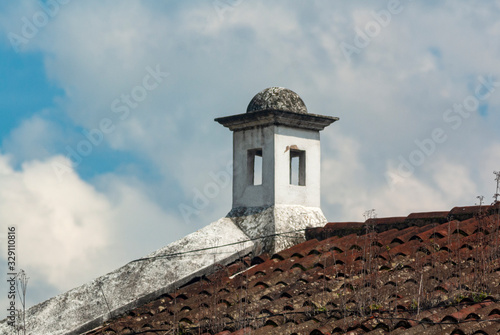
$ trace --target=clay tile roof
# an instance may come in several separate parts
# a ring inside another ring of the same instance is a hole
[[[405,221],[406,217],[390,217],[386,218],[377,218],[369,219],[365,222],[368,224],[379,225],[394,225],[403,224]]]
[[[406,218],[406,222],[412,225],[422,225],[430,223],[444,223],[449,221],[450,212],[446,211],[438,212],[416,213],[412,213]]]
[[[485,205],[481,206],[472,206],[458,207],[454,207],[449,213],[450,216],[454,219],[460,220],[461,221],[472,218],[473,217],[482,211],[484,213],[489,213],[492,208],[492,206],[487,206],[489,205],[483,206]]]
[[[450,212],[413,213],[406,217],[371,219],[364,223],[358,222],[329,223],[321,228],[310,229],[307,235],[309,239],[277,254],[242,255],[241,259],[225,267],[219,267],[211,274],[161,296],[142,306],[115,317],[103,326],[88,333],[93,335],[112,334],[310,334],[497,334],[500,330],[500,216],[495,206],[454,207]]]

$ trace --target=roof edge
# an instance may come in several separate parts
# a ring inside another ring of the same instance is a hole
[[[401,230],[413,226],[424,226],[430,224],[440,224],[455,220],[460,221],[464,221],[480,215],[491,215],[500,210],[500,202],[492,205],[470,206],[462,206],[454,207],[449,211],[417,212],[412,213],[405,217],[397,217],[375,218],[369,219],[364,222],[330,222],[323,227],[312,228],[306,229],[306,240],[313,239],[323,240],[335,236],[340,237],[352,234],[364,235],[371,229],[378,233],[393,229]]]

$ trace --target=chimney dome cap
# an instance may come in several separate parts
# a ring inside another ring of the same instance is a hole
[[[263,90],[256,94],[250,102],[247,108],[247,113],[269,110],[291,112],[303,114],[308,114],[307,109],[303,101],[298,94],[286,88],[280,87],[271,87]]]

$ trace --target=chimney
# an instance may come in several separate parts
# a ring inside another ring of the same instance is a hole
[[[301,98],[294,92],[288,89],[279,87],[272,87],[259,92],[250,102],[245,113],[214,119],[233,132],[233,200],[232,209],[228,215],[251,239],[270,236],[262,241],[264,251],[277,252],[305,240],[304,228],[322,226],[327,222],[320,208],[320,131],[339,119],[335,117],[310,114]]]

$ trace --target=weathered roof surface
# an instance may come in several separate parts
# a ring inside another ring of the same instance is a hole
[[[247,108],[247,113],[250,113],[258,111],[269,110],[284,111],[298,113],[307,113],[307,109],[303,101],[298,94],[286,88],[280,87],[271,87],[263,90],[256,94],[250,102]]]
[[[371,219],[364,223],[329,223],[323,228],[308,231],[309,240],[273,255],[262,254],[255,257],[243,256],[238,261],[196,281],[158,298],[115,319],[88,334],[344,334],[497,334],[500,330],[500,261],[499,205],[495,206],[458,207],[449,212],[415,213],[405,218],[389,218]]]

